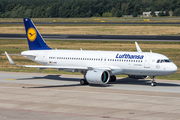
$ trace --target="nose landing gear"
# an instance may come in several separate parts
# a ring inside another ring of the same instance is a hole
[[[152,78],[151,86],[156,86],[157,84],[154,79],[155,76],[150,76],[151,80]]]

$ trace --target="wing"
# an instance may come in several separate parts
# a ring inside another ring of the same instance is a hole
[[[87,70],[90,68],[86,67],[76,67],[62,66],[48,66],[34,65],[22,65],[20,66],[27,67],[35,68],[44,69],[51,68],[61,70],[65,69],[76,70]]]

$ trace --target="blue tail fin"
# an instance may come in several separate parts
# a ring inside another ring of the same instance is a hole
[[[31,20],[32,19],[26,18],[22,19],[24,20],[24,22],[26,33],[27,38],[29,47],[29,50],[49,50],[52,49],[48,46],[46,44],[42,37],[36,28],[34,24]]]

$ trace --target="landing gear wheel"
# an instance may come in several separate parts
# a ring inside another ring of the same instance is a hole
[[[152,82],[151,85],[152,86],[156,86],[158,84],[156,82]]]
[[[156,77],[154,76],[150,76],[151,80],[152,78],[151,86],[156,86],[157,84],[154,79]]]
[[[80,82],[81,85],[88,85],[88,83],[85,79],[81,79]]]
[[[115,82],[116,81],[116,77],[117,76],[113,75],[111,76],[110,77],[110,82]]]

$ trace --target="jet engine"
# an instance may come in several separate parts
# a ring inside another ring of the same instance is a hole
[[[88,83],[101,84],[107,84],[109,82],[110,78],[110,73],[108,71],[100,70],[90,70],[89,72],[88,70],[85,76],[86,79]]]
[[[147,79],[149,77],[147,76],[135,75],[127,75],[131,78],[136,79]]]

